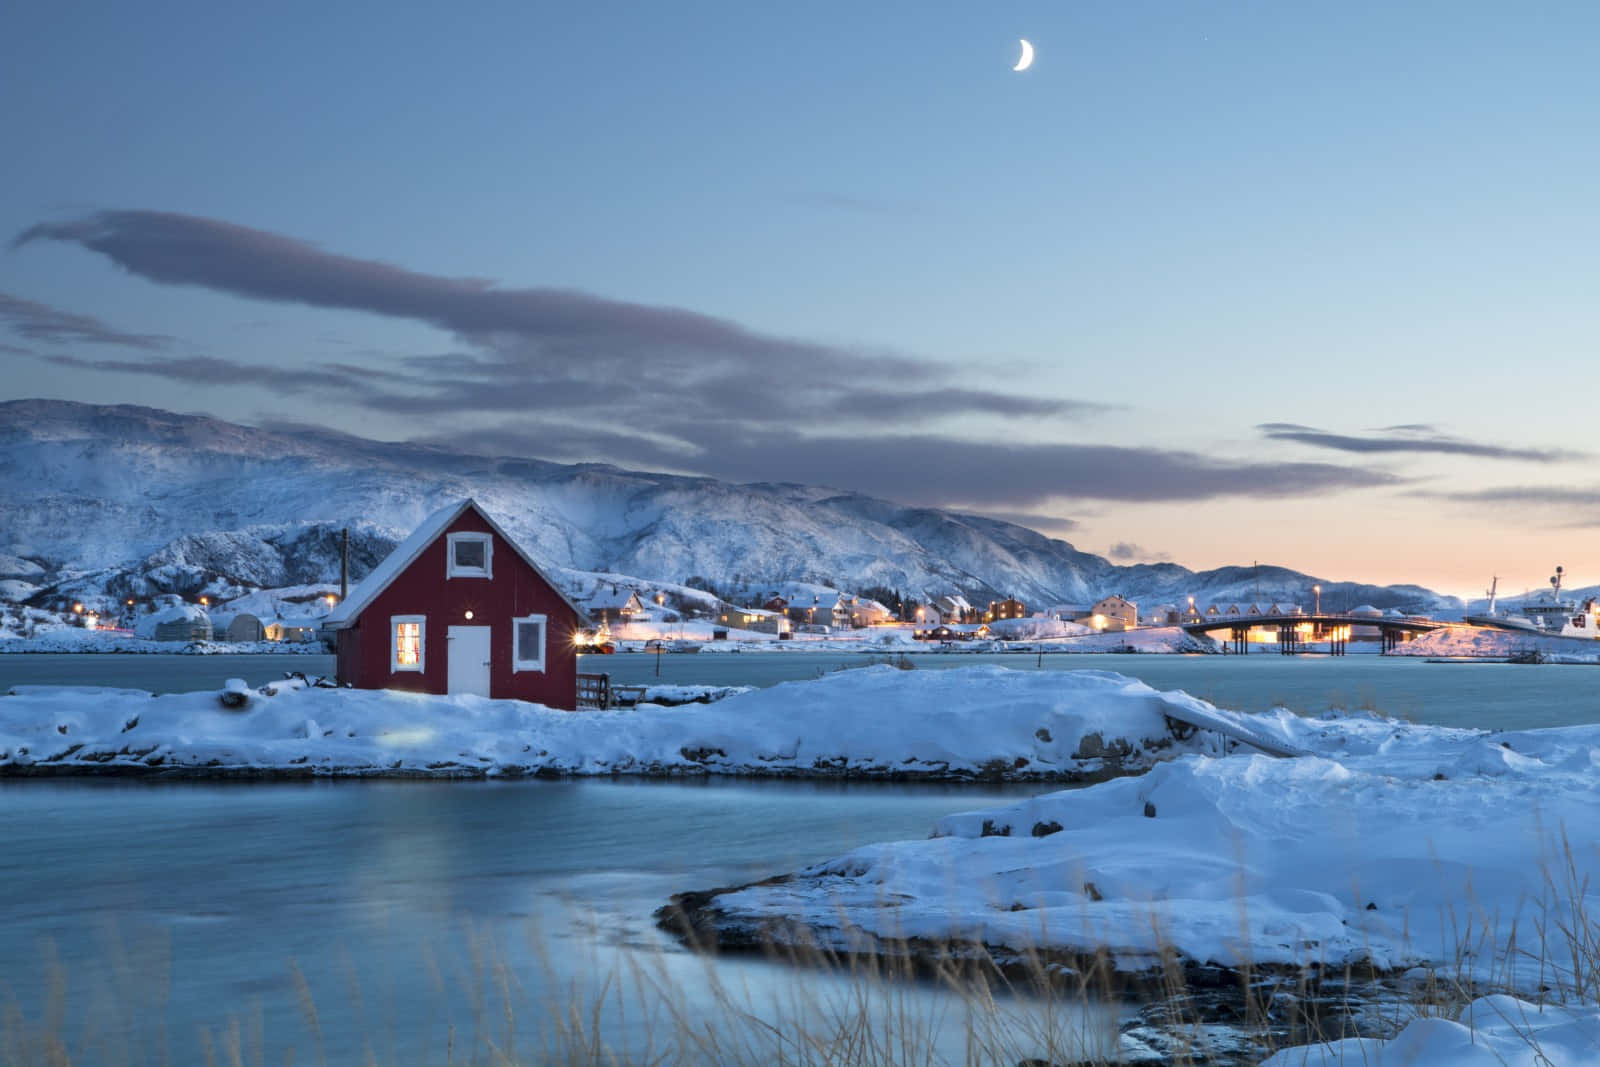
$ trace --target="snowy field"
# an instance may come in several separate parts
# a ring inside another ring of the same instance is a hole
[[[1001,959],[1039,949],[1062,960],[1102,950],[1124,972],[1150,971],[1166,951],[1197,967],[1373,968],[1400,982],[1436,979],[1500,993],[1469,1004],[1460,1019],[1420,1018],[1388,1043],[1371,1037],[1277,1054],[1271,1064],[1600,1063],[1600,1011],[1596,1010],[1600,859],[1600,725],[1501,733],[1412,725],[1371,715],[1241,715],[1107,672],[1039,673],[983,666],[924,673],[874,666],[732,695],[713,704],[568,714],[514,701],[230,683],[231,711],[216,692],[156,696],[132,690],[21,686],[0,699],[0,774],[125,772],[233,775],[777,775],[1090,780],[1137,774],[938,820],[929,839],[872,844],[785,877],[708,898],[722,930],[893,951],[903,938],[980,946]],[[1301,757],[1275,759],[1173,723],[1171,715],[1261,737]]]
[[[303,688],[292,682],[271,683],[273,695],[235,683],[241,710],[226,710],[215,692],[157,696],[134,690],[18,686],[0,701],[0,773],[160,772],[164,773],[489,776],[537,774],[758,775],[1071,781],[1141,770],[1179,750],[1201,750],[1205,736],[1178,743],[1165,712],[1207,707],[1181,693],[1160,693],[1137,681],[1106,672],[1040,673],[981,666],[938,672],[901,671],[882,664],[736,694],[713,704],[570,713],[516,701],[375,691]],[[675,687],[660,692],[659,700],[684,699]]]
[[[1600,641],[1587,639],[1550,636],[1491,628],[1460,625],[1437,630],[1400,645],[1390,654],[1404,656],[1490,658],[1505,658],[1537,652],[1545,663],[1600,663]]]
[[[1299,717],[1281,711],[1240,720],[1306,755],[1286,760],[1255,754],[1183,755],[1143,774],[942,819],[929,839],[870,845],[780,879],[715,894],[696,905],[701,923],[734,940],[818,941],[837,948],[900,951],[900,945],[957,944],[1007,960],[1038,951],[1066,962],[1105,950],[1116,969],[1134,975],[1159,973],[1163,951],[1194,967],[1320,968],[1324,974],[1370,968],[1404,984],[1434,979],[1486,990],[1511,990],[1548,1005],[1577,998],[1572,1014],[1494,998],[1472,1009],[1486,1039],[1473,1047],[1470,1029],[1444,1020],[1420,1021],[1386,1050],[1377,1040],[1348,1041],[1338,1050],[1345,1063],[1490,1063],[1513,1047],[1523,1050],[1503,1062],[1589,1063],[1600,1057],[1600,888],[1600,790],[1600,725],[1499,733],[1417,726],[1372,716]],[[1533,1029],[1570,1057],[1535,1061],[1518,1035]],[[1298,1052],[1272,1062],[1301,1063]]]

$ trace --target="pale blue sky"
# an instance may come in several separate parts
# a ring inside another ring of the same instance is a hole
[[[574,290],[618,304],[677,307],[830,352],[826,371],[756,358],[748,368],[781,396],[785,372],[875,379],[886,356],[905,357],[898,385],[991,392],[1001,400],[907,405],[880,421],[755,414],[733,445],[749,462],[690,460],[721,449],[661,417],[648,381],[618,406],[656,450],[570,435],[568,455],[734,476],[828,481],[885,496],[1073,519],[1067,537],[1090,551],[1127,541],[1195,566],[1259,557],[1340,577],[1426,580],[1459,592],[1479,569],[1536,571],[1600,508],[1583,457],[1465,455],[1440,448],[1441,437],[1520,450],[1588,452],[1579,416],[1596,390],[1600,9],[1589,3],[1172,3],[547,5],[426,6],[23,4],[0,43],[0,142],[6,146],[0,234],[117,211],[193,216],[308,242],[337,258],[381,261],[433,279],[480,277],[508,290]],[[75,230],[0,252],[0,292],[14,301],[0,329],[7,395],[136,402],[240,418],[297,418],[381,437],[424,436],[547,454],[563,412],[514,417],[451,406],[393,417],[331,389],[294,392],[107,369],[108,362],[205,357],[240,367],[388,366],[402,356],[487,353],[519,370],[549,356],[547,335],[484,339],[453,319],[343,298],[320,310],[211,275],[212,259],[186,265],[181,285],[87,243]],[[874,434],[919,435],[933,457],[975,441],[1128,448],[1138,454],[1028,453],[976,485],[954,460],[946,486],[896,481],[893,455],[874,463]],[[1425,547],[1395,548],[1396,534],[1432,521],[1473,531],[1431,574]],[[159,353],[38,326],[47,312],[87,316],[107,332],[165,335]],[[618,382],[654,341],[647,325],[594,379]],[[1261,541],[1206,540],[1195,519],[1250,521]],[[1329,525],[1339,549],[1273,524],[1291,510]],[[1093,460],[1123,468],[1135,490],[1057,470]],[[1266,435],[1261,423],[1297,423],[1367,443]],[[1468,507],[1463,494],[1520,489],[1516,506]],[[1229,469],[1199,471],[1202,491],[1171,492],[1200,455]],[[1051,398],[1061,410],[1018,415],[1003,397]],[[730,406],[764,406],[749,381],[726,390]],[[1033,70],[1012,73],[1020,36],[1038,49]],[[794,435],[830,437],[830,448],[793,449]],[[141,230],[140,256],[174,238]]]

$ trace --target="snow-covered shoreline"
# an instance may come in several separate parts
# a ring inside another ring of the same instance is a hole
[[[1288,760],[1238,753],[1223,758],[1186,754],[1141,774],[941,819],[928,839],[868,845],[824,863],[741,887],[682,894],[658,918],[672,931],[733,948],[819,946],[832,951],[938,959],[964,956],[1027,969],[1042,963],[1066,976],[1160,992],[1180,973],[1191,986],[1242,991],[1246,973],[1296,991],[1335,989],[1334,1000],[1397,995],[1433,977],[1462,992],[1513,990],[1551,1004],[1590,983],[1600,936],[1600,851],[1594,831],[1600,824],[1600,725],[1500,733],[1413,725],[1369,715],[1334,715],[1311,720],[1282,711],[1245,717],[1252,728],[1310,754]],[[1595,1033],[1600,1020],[1592,1011],[1578,1022]]]
[[[137,690],[18,686],[0,700],[0,775],[121,773],[220,777],[377,776],[489,777],[535,775],[724,775],[908,780],[1077,782],[1140,771],[1180,751],[1201,751],[1214,742],[1168,722],[1166,710],[1204,706],[1181,693],[1160,693],[1139,682],[1106,672],[1018,672],[996,667],[959,668],[946,672],[907,672],[880,665],[735,694],[714,703],[571,713],[513,701],[273,684],[276,696],[248,689],[242,710],[224,710],[216,692],[153,696]],[[662,690],[658,699],[683,700],[686,695]]]

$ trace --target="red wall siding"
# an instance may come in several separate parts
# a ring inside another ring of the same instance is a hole
[[[578,626],[577,617],[557,593],[499,535],[493,535],[491,578],[445,578],[447,534],[457,532],[493,532],[487,523],[470,507],[362,611],[354,625],[340,633],[338,644],[338,677],[359,688],[382,688],[444,694],[448,685],[448,626],[491,626],[490,696],[531,701],[569,710],[576,707],[577,660],[572,637]],[[427,619],[424,636],[424,672],[391,672],[390,616],[423,614]],[[546,670],[513,672],[513,618],[542,613],[547,617]],[[464,617],[469,609],[475,615],[470,621]]]

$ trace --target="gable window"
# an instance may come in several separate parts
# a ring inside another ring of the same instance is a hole
[[[468,577],[490,578],[492,574],[492,535],[485,533],[455,533],[447,536],[447,578]]]
[[[513,619],[513,672],[545,671],[546,659],[547,618],[543,615],[532,615]]]
[[[425,668],[425,635],[426,617],[421,615],[391,616],[391,672],[422,672]]]

